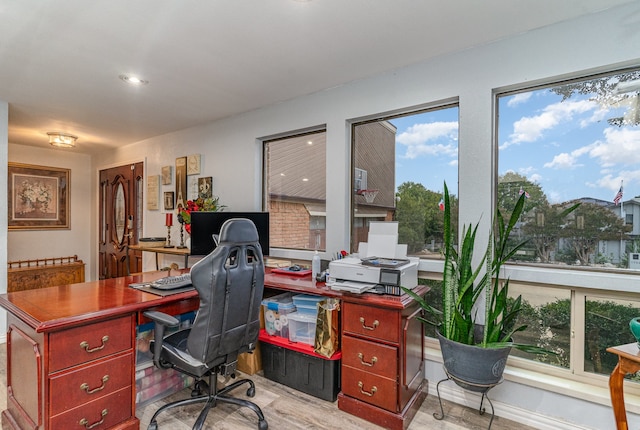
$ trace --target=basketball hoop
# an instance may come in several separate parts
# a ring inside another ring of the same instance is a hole
[[[363,189],[365,190],[359,190],[358,189],[357,194],[363,196],[365,199],[367,203],[373,203],[373,202],[379,191],[380,190],[374,189],[369,190]]]

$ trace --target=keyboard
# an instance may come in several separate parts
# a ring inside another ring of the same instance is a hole
[[[185,287],[191,285],[191,280],[190,273],[186,273],[181,275],[171,276],[164,277],[150,283],[150,287],[162,290],[170,290]]]

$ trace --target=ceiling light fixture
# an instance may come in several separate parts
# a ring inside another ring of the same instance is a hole
[[[49,142],[52,146],[68,148],[75,147],[75,143],[78,137],[70,134],[58,132],[46,132],[49,137]]]
[[[139,86],[148,84],[150,82],[149,81],[141,79],[137,77],[131,75],[127,75],[123,74],[124,75],[119,75],[119,78],[123,81],[130,84]]]

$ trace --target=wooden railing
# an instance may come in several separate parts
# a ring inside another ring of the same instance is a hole
[[[24,260],[20,260],[8,262],[8,272],[7,277],[8,281],[7,292],[11,292],[42,288],[53,286],[84,282],[85,280],[85,265],[82,260],[78,259],[77,255],[73,256]]]

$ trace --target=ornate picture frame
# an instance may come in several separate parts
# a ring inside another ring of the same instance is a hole
[[[15,163],[9,162],[8,167],[8,230],[17,230],[70,229],[70,169]]]

